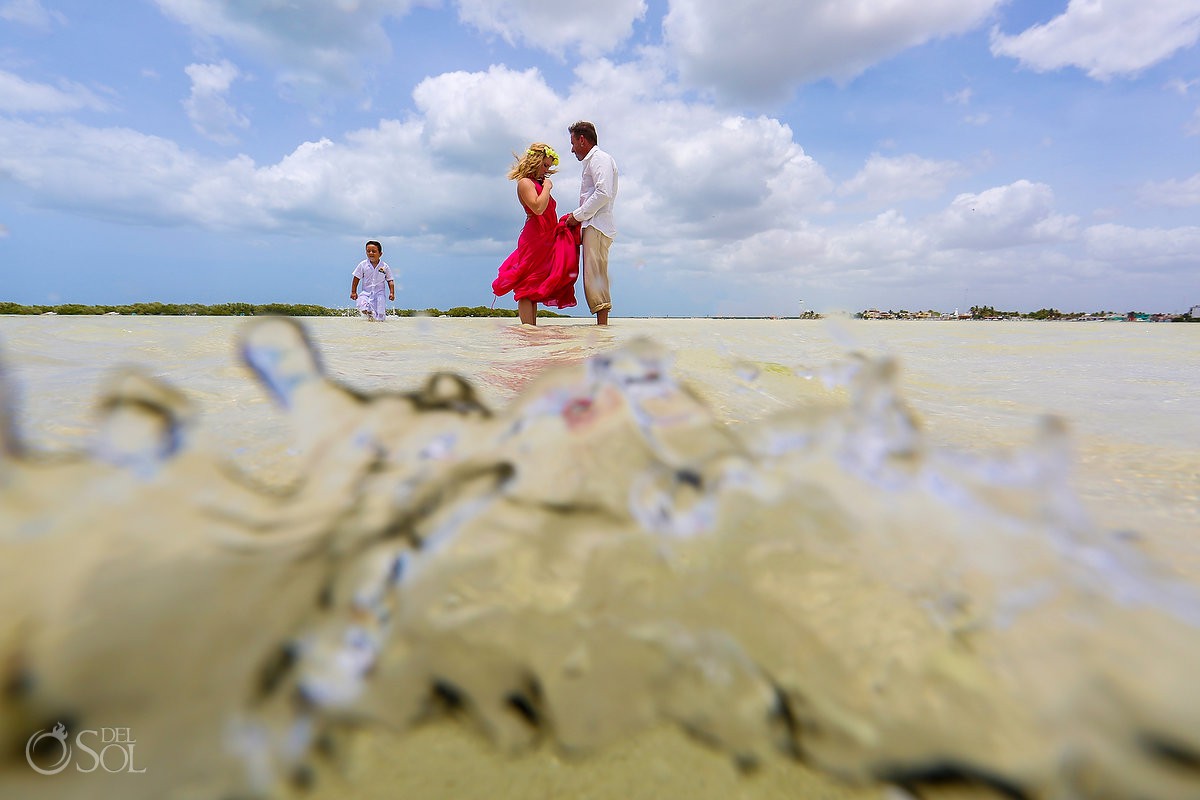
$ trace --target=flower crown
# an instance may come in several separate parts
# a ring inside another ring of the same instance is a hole
[[[560,162],[558,154],[554,149],[547,145],[544,146],[544,151],[540,153],[532,148],[527,150],[527,154],[534,155],[540,155],[547,156],[553,159],[553,165],[558,166]]]

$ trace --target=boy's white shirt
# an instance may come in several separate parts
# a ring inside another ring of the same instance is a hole
[[[369,259],[364,259],[355,268],[353,275],[359,278],[359,290],[365,292],[372,292],[387,288],[387,283],[393,280],[391,269],[389,265],[381,259],[377,267],[373,266]]]

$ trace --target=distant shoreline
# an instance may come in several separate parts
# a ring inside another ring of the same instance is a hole
[[[999,312],[990,307],[972,307],[968,313],[945,314],[933,311],[922,312],[866,310],[855,314],[855,318],[867,320],[942,321],[1040,321],[1145,322],[1200,322],[1200,316],[1193,316],[1188,312],[1177,314],[1161,312],[1152,313],[1136,311],[1121,313],[1109,311],[1091,312],[1062,312],[1055,309],[1041,309],[1032,313],[1010,312]]]
[[[0,316],[64,315],[68,316],[251,316],[334,317],[352,318],[360,316],[354,307],[333,308],[312,304],[292,304],[276,303],[262,304],[240,303],[205,304],[152,302],[118,305],[90,305],[84,304],[28,305],[0,300]],[[994,313],[990,309],[971,309],[977,313],[956,315],[931,312],[881,312],[874,309],[855,313],[838,314],[833,316],[866,320],[941,321],[1129,321],[1162,322],[1200,322],[1200,318],[1183,314],[1111,313],[1059,312],[1053,309],[1024,314],[1014,312]],[[416,309],[389,309],[389,317],[517,318],[517,310],[480,306],[470,307],[460,306],[442,310],[436,308]],[[798,316],[754,315],[686,315],[630,316],[631,319],[781,320],[809,321],[823,319],[828,315],[807,311]],[[538,312],[538,318],[587,319],[591,316],[562,314],[542,308]]]
[[[81,304],[29,305],[0,301],[0,315],[19,316],[44,315],[96,316],[109,315],[132,316],[251,316],[336,317],[358,317],[356,308],[331,308],[313,304],[295,304],[273,303],[268,304],[226,303],[213,305],[165,303],[154,302],[119,305],[91,305]],[[454,307],[444,311],[436,308],[416,309],[389,309],[389,315],[404,317],[517,317],[517,311],[512,309],[500,309],[479,306],[475,307]],[[541,308],[538,312],[539,317],[569,317]]]

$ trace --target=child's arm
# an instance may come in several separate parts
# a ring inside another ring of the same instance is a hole
[[[395,285],[393,280],[389,280],[387,281],[389,288],[389,300],[394,302],[395,298]]]
[[[350,297],[353,301],[357,299],[357,291],[359,283],[359,278],[356,274],[352,280],[352,284],[351,288]]]

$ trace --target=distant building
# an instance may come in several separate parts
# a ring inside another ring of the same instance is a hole
[[[1190,316],[1193,318],[1200,318],[1200,305],[1193,305],[1190,310]]]

